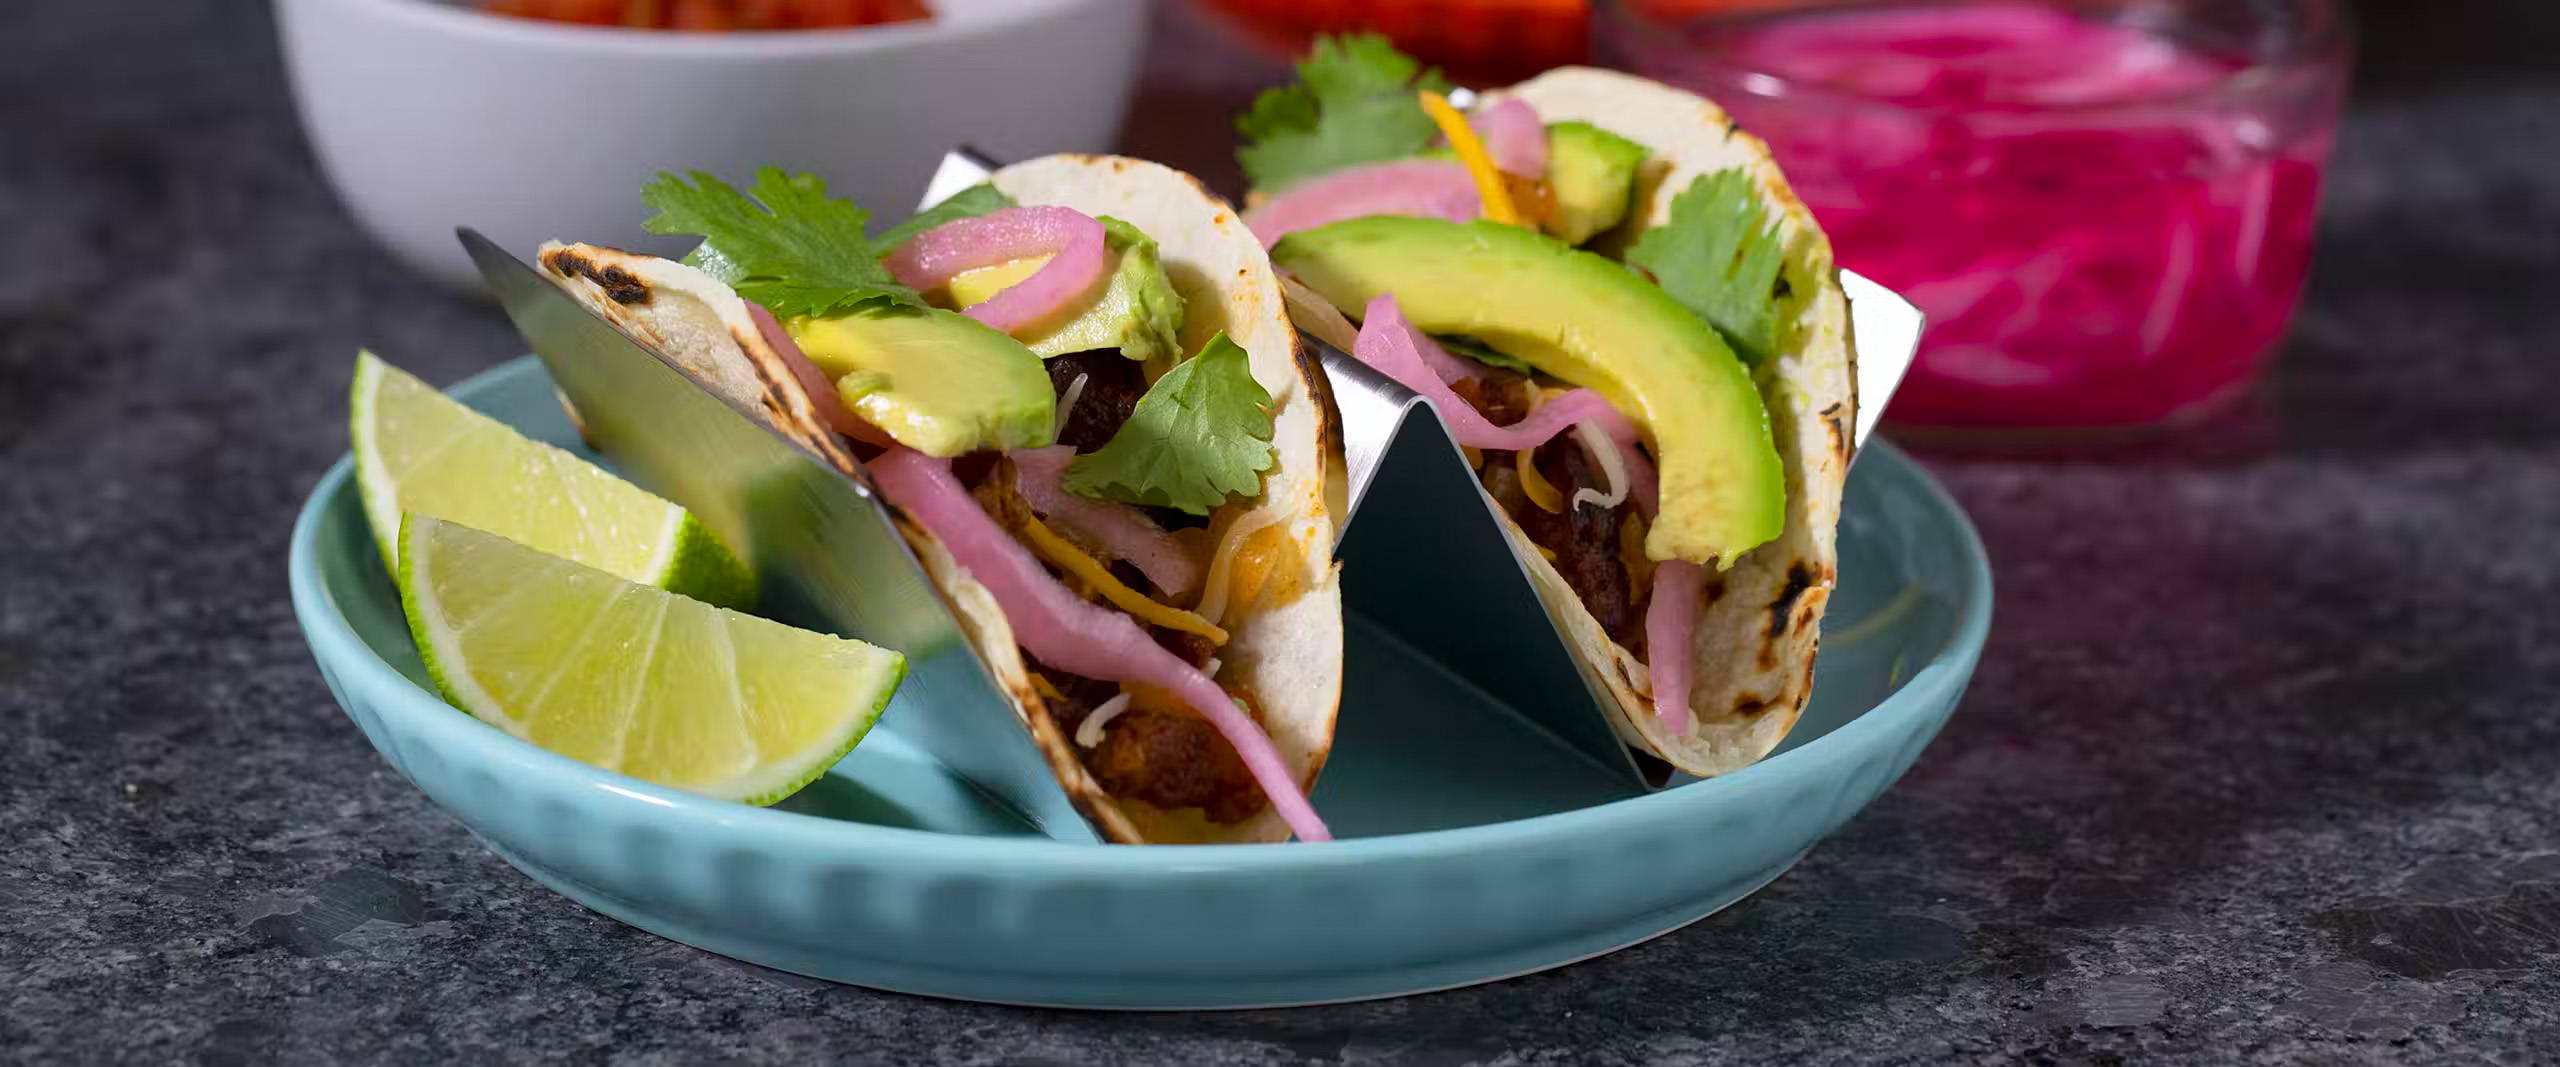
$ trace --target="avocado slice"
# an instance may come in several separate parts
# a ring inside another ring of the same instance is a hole
[[[1156,242],[1132,225],[1114,218],[1100,217],[1105,228],[1108,280],[1097,296],[1072,315],[1033,326],[1017,338],[1043,359],[1085,351],[1116,349],[1128,358],[1142,361],[1159,357],[1166,366],[1180,357],[1178,335],[1185,308],[1162,263]],[[965,308],[988,299],[1032,274],[1051,257],[1029,257],[956,275],[946,285],[952,305]]]
[[[1554,208],[1541,227],[1568,244],[1577,245],[1618,225],[1626,216],[1638,172],[1650,152],[1643,145],[1586,122],[1572,121],[1548,125],[1549,150],[1545,178],[1554,196]]]
[[[844,403],[857,415],[902,444],[934,457],[952,457],[970,452],[1046,446],[1055,438],[1055,395],[1043,362],[1021,343],[999,331],[953,311],[899,307],[825,317],[795,317],[784,324],[787,333],[836,388]]]
[[[1747,371],[1710,324],[1622,264],[1540,233],[1501,224],[1373,215],[1291,233],[1271,249],[1272,259],[1338,307],[1357,312],[1379,295],[1392,293],[1416,328],[1434,334],[1464,334],[1567,382],[1597,390],[1649,434],[1660,471],[1662,508],[1646,539],[1648,556],[1722,566],[1784,530],[1785,481],[1765,406]]]

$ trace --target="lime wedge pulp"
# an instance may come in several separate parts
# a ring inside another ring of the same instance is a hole
[[[767,805],[803,787],[848,753],[878,719],[906,672],[902,655],[863,643],[797,629],[628,581],[454,522],[413,514],[406,516],[399,543],[399,587],[409,625],[430,675],[449,702],[524,740],[591,765],[714,797]]]
[[[753,579],[744,565],[681,506],[657,497],[560,448],[526,437],[366,352],[358,354],[351,393],[351,432],[360,494],[387,567],[398,571],[396,547],[401,515],[406,511],[449,519],[638,582],[727,606],[745,606],[753,597]]]

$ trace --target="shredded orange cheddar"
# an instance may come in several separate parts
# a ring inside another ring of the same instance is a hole
[[[1510,225],[1519,225],[1520,217],[1513,205],[1507,184],[1468,122],[1442,94],[1425,90],[1419,93],[1420,104],[1445,136],[1458,159],[1468,171],[1479,191],[1484,217],[1490,221]]]
[[[1192,612],[1162,604],[1120,582],[1107,568],[1075,547],[1034,518],[1024,516],[1020,532],[1034,550],[1091,587],[1116,606],[1149,623],[1202,636],[1221,646],[1228,640],[1228,632]]]
[[[1536,467],[1533,449],[1521,449],[1514,453],[1514,464],[1525,494],[1535,506],[1551,514],[1564,511],[1564,498],[1560,491],[1551,484]]]

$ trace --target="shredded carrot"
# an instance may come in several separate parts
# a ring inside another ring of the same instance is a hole
[[[1106,567],[1075,547],[1039,521],[1026,515],[1022,521],[1021,532],[1034,550],[1094,589],[1116,606],[1149,623],[1202,636],[1221,646],[1228,640],[1228,631],[1191,612],[1165,605],[1121,583]]]
[[[1421,105],[1441,131],[1478,188],[1485,218],[1501,224],[1518,225],[1521,219],[1512,203],[1508,187],[1472,128],[1444,95],[1426,90],[1419,93]]]

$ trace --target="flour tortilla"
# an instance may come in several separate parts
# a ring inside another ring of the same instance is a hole
[[[1220,329],[1247,351],[1253,374],[1273,397],[1275,462],[1257,499],[1230,504],[1211,517],[1211,533],[1221,535],[1249,512],[1268,512],[1274,521],[1248,541],[1266,567],[1235,567],[1223,623],[1232,636],[1218,652],[1222,679],[1251,698],[1272,741],[1302,787],[1311,791],[1331,748],[1342,683],[1343,624],[1337,565],[1332,561],[1342,445],[1322,376],[1283,311],[1278,279],[1259,243],[1227,204],[1178,171],[1150,162],[1114,156],[1059,155],[1031,160],[999,170],[990,180],[1023,205],[1056,205],[1127,221],[1158,241],[1164,266],[1186,301],[1183,350],[1194,353]],[[764,416],[783,433],[858,479],[860,466],[822,419],[780,357],[765,343],[740,298],[723,283],[681,263],[607,248],[553,242],[540,253],[546,276],[629,334],[667,354],[708,388]],[[1125,843],[1226,843],[1285,841],[1290,830],[1271,808],[1235,824],[1210,824],[1197,809],[1166,810],[1108,794],[1080,763],[1076,746],[1044,712],[1022,653],[993,597],[931,534],[902,518],[900,528],[1076,805],[1108,840]]]
[[[1763,142],[1740,131],[1720,108],[1698,96],[1630,75],[1589,68],[1561,68],[1487,98],[1514,96],[1528,103],[1546,123],[1583,120],[1643,144],[1651,151],[1623,224],[1589,242],[1594,249],[1616,256],[1641,233],[1667,219],[1671,201],[1698,177],[1739,166],[1752,176],[1786,243],[1782,273],[1794,293],[1782,306],[1778,352],[1755,372],[1785,472],[1788,499],[1784,532],[1710,579],[1691,654],[1696,662],[1690,737],[1674,737],[1660,725],[1645,662],[1612,640],[1561,574],[1506,514],[1506,529],[1550,614],[1564,630],[1587,676],[1614,697],[1607,711],[1623,739],[1690,773],[1711,776],[1739,769],[1770,753],[1794,725],[1809,698],[1821,616],[1836,583],[1836,533],[1842,489],[1852,454],[1856,410],[1854,353],[1847,307],[1828,240],[1786,184]],[[1348,352],[1354,329],[1339,311],[1289,278],[1291,312],[1306,331]]]

